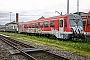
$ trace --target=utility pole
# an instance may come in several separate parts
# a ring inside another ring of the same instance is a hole
[[[79,0],[77,0],[77,12],[79,12]]]
[[[67,0],[67,14],[69,14],[69,0]]]
[[[11,13],[13,12],[10,12],[10,23],[11,21]]]
[[[18,22],[18,13],[16,13],[16,22]]]

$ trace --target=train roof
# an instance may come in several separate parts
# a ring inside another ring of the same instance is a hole
[[[57,19],[49,18],[46,18],[38,20],[33,20],[25,22],[21,22],[18,24],[24,24],[33,23],[45,21],[55,20]]]
[[[57,16],[46,18],[42,17],[44,18],[40,18],[37,20],[33,20],[25,22],[21,22],[18,24],[24,24],[33,23],[45,21],[56,20],[60,18],[65,18],[69,16],[70,15],[71,15],[73,14],[69,14],[67,15],[63,15],[59,16],[61,15]]]

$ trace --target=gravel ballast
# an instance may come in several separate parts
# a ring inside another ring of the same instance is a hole
[[[32,46],[36,48],[40,48],[43,49],[48,50],[48,52],[58,55],[62,57],[67,58],[71,60],[90,60],[90,59],[86,58],[87,57],[80,56],[76,54],[71,53],[63,50],[59,50],[52,48],[54,47],[46,46],[40,46],[29,42],[25,42],[25,41],[20,40],[18,41],[22,42],[26,44],[30,44],[28,45]],[[0,39],[0,60],[27,60],[24,56],[20,55],[14,55],[10,54],[10,50],[14,50],[14,49],[2,41]],[[12,38],[13,39],[17,40],[18,39]]]

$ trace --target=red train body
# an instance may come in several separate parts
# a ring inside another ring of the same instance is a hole
[[[70,39],[70,38],[78,36],[79,37],[84,33],[83,30],[83,26],[82,21],[80,16],[75,14],[70,14],[68,15],[56,16],[48,18],[44,18],[39,20],[34,20],[26,22],[23,22],[19,23],[18,28],[18,32],[21,33],[26,33],[37,34],[52,35],[53,35],[58,38],[65,39]]]
[[[86,33],[90,33],[90,12],[88,12],[88,14],[86,18],[86,22],[84,32]]]
[[[84,31],[84,34],[87,40],[90,40],[90,10],[87,15],[86,20]]]

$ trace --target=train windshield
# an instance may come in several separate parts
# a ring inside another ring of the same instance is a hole
[[[70,23],[71,28],[72,27],[77,26],[82,26],[82,21],[78,19],[69,19]]]
[[[70,26],[73,27],[78,26],[82,26],[83,28],[82,20],[80,16],[75,14],[71,14],[67,17],[69,17]]]

